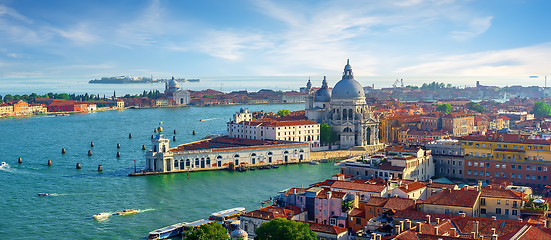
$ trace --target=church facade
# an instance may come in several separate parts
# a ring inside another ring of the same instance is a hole
[[[339,82],[337,82],[332,90],[329,89],[325,76],[322,82],[322,87],[315,92],[309,79],[306,88],[306,92],[305,113],[308,120],[327,124],[338,134],[340,143],[340,149],[349,149],[353,147],[360,147],[365,148],[370,146],[379,145],[378,132],[379,121],[377,116],[375,116],[370,107],[366,102],[364,90],[360,83],[354,79],[351,65],[347,61],[342,78]]]

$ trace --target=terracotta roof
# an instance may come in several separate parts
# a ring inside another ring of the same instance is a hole
[[[284,218],[291,219],[293,216],[293,211],[289,209],[280,208],[272,205],[273,206],[269,206],[249,212],[245,213],[244,216],[261,219],[267,220],[271,220],[277,218]]]
[[[360,208],[356,208],[352,209],[348,215],[351,217],[365,217],[365,214],[364,209]]]
[[[449,113],[443,116],[442,118],[462,118],[473,117],[472,115],[462,112],[451,112],[453,113]]]
[[[379,193],[383,191],[386,187],[386,185],[377,184],[361,183],[354,182],[342,181],[338,180],[331,184],[331,188],[343,189],[350,190],[362,191],[367,192],[374,192]]]
[[[260,140],[252,139],[234,138],[226,136],[221,137],[213,138],[180,145],[174,148],[172,148],[168,151],[174,152],[187,151],[200,150],[204,150],[211,149],[213,152],[218,151],[225,151],[229,148],[234,148],[239,147],[241,151],[246,147],[252,149],[261,147],[266,148],[275,146],[280,145],[290,144],[294,145],[298,144],[307,145],[307,143],[295,143],[286,141],[276,140]]]
[[[310,229],[315,232],[321,232],[330,234],[339,235],[347,232],[347,229],[346,228],[330,225],[321,224],[308,222]]]
[[[275,119],[271,118],[265,118],[267,119],[262,119],[250,121],[243,121],[238,123],[238,124],[243,125],[252,125],[257,126],[259,125],[271,127],[283,127],[288,126],[309,125],[319,125],[319,123],[308,120],[304,120],[284,121],[279,121]]]
[[[460,138],[460,140],[465,141],[483,141],[496,142],[515,143],[538,144],[542,144],[547,145],[551,144],[551,139],[529,139],[530,135],[524,134],[517,134],[499,133],[495,134],[495,132],[487,132],[487,135],[471,135]]]
[[[331,192],[331,198],[337,198],[342,199],[344,198],[346,194],[345,192],[335,191],[331,191],[327,189],[324,189],[318,193],[315,198],[326,199],[328,198],[328,193]]]
[[[389,200],[384,204],[383,208],[386,209],[399,210],[403,210],[414,206],[415,204],[415,200],[407,198],[393,197],[387,199]]]
[[[500,198],[516,199],[523,200],[522,196],[519,193],[512,190],[501,189],[484,187],[481,191],[481,197]]]
[[[469,190],[454,190],[446,189],[430,197],[422,202],[424,204],[438,205],[453,206],[473,208],[481,192]]]
[[[412,209],[406,209],[404,210],[397,210],[393,216],[393,218],[403,219],[407,219],[419,221],[426,221],[426,215],[430,215],[431,217],[431,221],[436,221],[436,217],[442,219],[440,220],[453,218],[455,216],[443,214],[427,213],[420,211],[419,211]]]
[[[445,189],[445,188],[450,189],[454,189],[458,186],[454,184],[442,183],[434,182],[430,183],[426,182],[426,186],[429,188],[434,188]]]
[[[297,194],[306,190],[305,188],[295,188],[293,187],[286,191],[283,196],[287,196],[292,194],[293,193],[293,189],[294,191],[295,189]]]
[[[372,206],[381,207],[385,205],[388,200],[388,198],[373,196],[364,204],[367,206]]]
[[[407,193],[421,189],[427,187],[422,182],[416,181],[418,182],[414,182],[403,185],[399,187],[397,187],[403,191],[403,192]]]
[[[384,170],[397,171],[402,171],[406,168],[405,167],[397,166],[392,166],[390,162],[386,162],[382,164],[383,165],[378,166],[378,169]]]

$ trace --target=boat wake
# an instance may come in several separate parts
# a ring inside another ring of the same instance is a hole
[[[135,209],[139,212],[137,213],[149,212],[147,211],[152,211],[156,210],[151,208],[149,209],[142,209],[144,210],[140,209]]]
[[[14,170],[15,169],[11,169],[10,165],[4,162],[2,162],[0,166],[0,169],[1,171],[12,172],[13,174]]]

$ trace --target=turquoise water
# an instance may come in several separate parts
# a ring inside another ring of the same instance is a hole
[[[178,222],[208,218],[209,214],[219,210],[242,206],[250,210],[261,207],[259,202],[273,196],[280,190],[295,186],[305,185],[328,178],[339,170],[331,164],[282,166],[278,169],[250,171],[244,173],[217,171],[190,173],[189,178],[184,174],[136,177],[128,177],[127,173],[134,171],[134,159],[139,169],[145,162],[141,148],[143,143],[150,149],[150,138],[154,128],[162,121],[166,136],[172,139],[173,129],[177,130],[177,142],[171,141],[171,146],[200,139],[207,134],[225,129],[225,124],[234,112],[245,106],[252,110],[276,111],[283,108],[297,111],[303,107],[303,103],[282,105],[267,105],[196,107],[110,111],[59,117],[43,116],[18,119],[0,119],[0,160],[8,163],[10,167],[0,169],[0,183],[2,187],[0,219],[0,237],[14,239],[36,239],[45,238],[68,239],[144,239],[149,231]],[[112,216],[107,220],[99,222],[92,219],[92,215],[101,212],[116,212],[128,208],[139,209],[140,213],[127,216]],[[40,197],[36,195],[40,192],[56,193],[56,196]],[[82,170],[74,169],[77,162],[82,164]],[[23,164],[17,164],[17,157],[23,157]],[[103,172],[96,171],[99,164],[103,164]],[[121,158],[116,158],[116,151],[121,151]],[[92,150],[93,156],[87,157],[88,150]],[[67,150],[67,154],[61,154],[62,147]],[[47,166],[47,160],[52,160],[52,166]],[[121,149],[116,148],[117,143],[121,143]],[[92,140],[96,147],[89,147]],[[194,136],[190,133],[194,130],[198,133]],[[133,133],[133,138],[128,138],[129,133]],[[202,122],[198,119],[208,119]]]

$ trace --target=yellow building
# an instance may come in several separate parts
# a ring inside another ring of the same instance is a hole
[[[525,200],[522,193],[504,189],[497,188],[493,188],[490,186],[481,189],[480,202],[480,217],[485,217],[489,218],[494,216],[499,219],[517,220],[520,216],[520,209],[524,204]]]
[[[443,191],[437,194],[431,196],[425,200],[420,203],[420,210],[423,212],[428,213],[445,214],[458,215],[463,212],[466,216],[479,217],[480,215],[479,209],[480,205],[480,198],[481,192],[473,190],[456,190],[444,189]]]
[[[525,134],[510,134],[504,133],[490,132],[485,135],[467,136],[461,138],[460,141],[465,153],[465,178],[484,180],[488,182],[492,179],[510,181],[515,183],[515,185],[530,185],[542,188],[543,187],[550,184],[550,174],[548,170],[551,165],[551,139],[537,139]]]
[[[8,104],[2,103],[0,105],[0,117],[4,116],[8,116],[13,115],[13,106]]]

